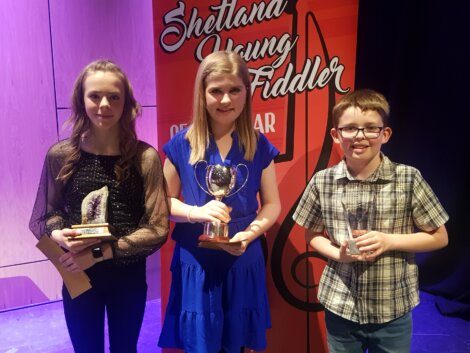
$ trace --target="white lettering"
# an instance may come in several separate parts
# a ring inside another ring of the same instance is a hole
[[[261,113],[257,113],[255,117],[254,126],[255,129],[264,134],[267,134],[275,131],[274,125],[276,120],[275,115],[275,114],[271,112],[266,112],[268,113],[264,113],[264,121],[263,121]]]
[[[183,2],[179,1],[178,3],[178,7],[174,9],[167,13],[164,17],[164,24],[167,25],[174,22],[177,24],[165,28],[162,32],[160,39],[160,44],[163,49],[168,52],[173,52],[177,50],[181,47],[184,42],[186,35],[186,23],[180,17],[184,17],[184,12],[185,6]],[[166,39],[167,35],[171,37],[176,36],[177,40],[172,44],[167,44]]]
[[[170,128],[170,138],[172,138],[177,133],[185,128],[187,125],[186,123],[182,123],[178,125],[171,125]]]
[[[274,124],[275,124],[276,119],[275,114],[271,112],[267,112],[266,114],[265,112],[265,133],[275,132]]]
[[[215,31],[219,32],[253,24],[255,21],[259,22],[276,18],[281,16],[288,2],[287,0],[271,0],[268,5],[264,2],[252,4],[250,11],[244,5],[236,10],[237,0],[222,0],[220,5],[210,6],[210,10],[217,13],[208,15],[205,20],[199,16],[198,10],[195,6],[191,12],[189,23],[184,22],[185,8],[185,3],[182,1],[178,1],[178,7],[170,11],[164,15],[164,23],[166,27],[162,32],[160,39],[160,44],[165,51],[170,52],[176,51],[183,45],[184,41],[193,37],[197,38],[203,35],[211,35]]]
[[[261,118],[261,114],[257,113],[259,114],[256,114],[254,124],[254,128],[262,133],[264,133],[264,130]]]
[[[185,12],[186,6],[184,1],[177,1],[177,7],[164,14],[164,21],[165,27],[160,37],[160,46],[167,52],[175,52],[189,39],[202,37],[194,53],[198,61],[202,61],[205,54],[216,51],[223,50],[233,51],[239,53],[247,63],[263,60],[263,66],[249,68],[252,78],[252,92],[259,88],[263,100],[316,89],[322,89],[333,81],[336,92],[347,93],[350,88],[343,88],[340,83],[345,67],[340,62],[338,57],[334,57],[328,62],[322,62],[322,56],[318,55],[305,59],[303,63],[294,64],[291,53],[295,50],[299,36],[285,33],[269,37],[258,38],[238,44],[229,36],[222,38],[222,32],[274,19],[280,17],[288,4],[288,0],[261,1],[245,6],[237,6],[237,0],[220,0],[219,4],[209,6],[209,14],[204,18],[200,16],[198,7],[193,6],[185,21]],[[274,125],[266,121],[257,123],[266,133],[272,130]],[[283,66],[284,74],[278,71]],[[268,64],[266,57],[272,59]]]
[[[310,91],[319,88],[325,87],[334,78],[335,88],[338,92],[347,93],[349,88],[345,89],[341,87],[341,76],[344,70],[344,65],[340,64],[338,57],[333,57],[329,63],[329,66],[320,70],[321,57],[317,55],[313,60],[308,57],[305,61],[301,72],[295,74],[292,63],[288,63],[284,76],[278,78],[272,83],[270,81],[273,75],[273,70],[270,70],[265,67],[261,70],[251,70],[250,72],[255,75],[252,84],[252,89],[263,85],[262,94],[262,99],[274,98],[292,93],[300,93],[306,90]],[[253,83],[257,84],[253,88]]]

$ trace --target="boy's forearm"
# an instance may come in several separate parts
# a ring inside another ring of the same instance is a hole
[[[308,244],[316,251],[327,258],[332,260],[339,261],[339,248],[335,246],[331,243],[330,239],[326,238],[322,233],[310,233],[305,236]]]
[[[395,234],[389,235],[392,243],[391,249],[393,250],[409,252],[425,252],[432,251],[440,249],[444,247],[448,244],[448,237],[446,229],[444,225],[432,232],[425,232],[423,231],[411,234]]]

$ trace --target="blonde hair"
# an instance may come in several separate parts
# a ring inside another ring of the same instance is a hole
[[[334,128],[338,127],[339,121],[340,118],[347,109],[351,107],[356,107],[363,111],[375,111],[381,116],[384,126],[388,126],[388,120],[390,109],[389,104],[383,95],[371,89],[360,89],[346,94],[334,107],[332,111],[332,121]]]
[[[253,126],[251,110],[251,85],[248,68],[244,60],[237,54],[233,52],[223,51],[219,51],[210,54],[202,61],[198,69],[195,81],[193,103],[193,112],[191,124],[185,136],[188,140],[191,147],[191,151],[189,163],[194,164],[198,161],[204,159],[206,150],[209,145],[210,137],[209,138],[210,129],[205,97],[206,81],[209,75],[233,74],[239,77],[242,81],[246,89],[246,99],[243,110],[235,122],[235,129],[238,134],[239,148],[245,151],[244,158],[249,161],[253,160],[256,149],[258,135]]]
[[[114,167],[118,182],[127,178],[133,159],[137,152],[138,142],[135,127],[135,122],[136,118],[140,113],[140,106],[134,97],[132,87],[126,75],[116,64],[109,60],[98,60],[90,63],[81,71],[74,84],[72,98],[72,112],[67,122],[72,125],[72,132],[67,145],[66,158],[63,166],[58,174],[57,179],[65,183],[75,171],[76,165],[80,157],[80,148],[82,139],[89,133],[91,125],[90,120],[86,113],[84,98],[84,83],[89,74],[97,72],[110,72],[116,75],[118,79],[122,82],[124,89],[124,106],[122,115],[119,121],[119,145],[121,157]]]

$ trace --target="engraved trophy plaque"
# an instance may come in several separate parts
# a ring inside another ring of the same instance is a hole
[[[204,161],[199,161],[196,165],[194,171],[196,180],[199,186],[203,191],[212,196],[217,200],[220,201],[225,197],[232,196],[238,192],[245,186],[248,179],[248,170],[247,166],[243,164],[239,164],[235,166],[213,165],[209,165]],[[218,244],[239,245],[239,243],[229,243],[228,229],[229,225],[221,221],[217,221],[215,222],[204,222],[204,229],[203,233],[199,238],[199,246],[218,249]],[[206,163],[205,174],[205,182],[207,190],[200,184],[196,174],[197,167],[201,162]],[[242,166],[246,168],[247,174],[246,178],[242,185],[235,191],[233,191],[236,184],[237,174],[238,169]]]
[[[74,236],[73,240],[92,238],[98,238],[104,241],[113,241],[118,240],[111,234],[112,226],[106,222],[107,212],[107,202],[109,193],[107,185],[102,188],[91,192],[83,199],[81,206],[81,218],[82,216],[81,224],[77,225],[72,225],[71,228],[80,231],[80,235]]]

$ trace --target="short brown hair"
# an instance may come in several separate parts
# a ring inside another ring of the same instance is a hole
[[[356,107],[360,109],[364,112],[367,111],[375,111],[381,116],[385,127],[388,125],[388,119],[390,110],[389,103],[383,95],[371,89],[361,89],[348,93],[333,107],[332,114],[332,119],[333,127],[338,127],[339,119],[348,108],[352,107]]]

